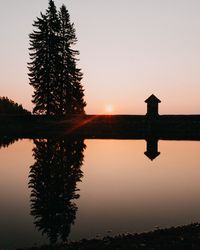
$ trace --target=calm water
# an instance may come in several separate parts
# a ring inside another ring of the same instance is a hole
[[[0,247],[7,249],[19,247],[38,245],[62,239],[68,239],[77,240],[83,238],[90,238],[129,232],[140,232],[152,230],[157,226],[163,228],[191,223],[200,221],[200,142],[182,141],[158,141],[158,147],[161,154],[152,161],[144,154],[146,150],[146,141],[141,140],[36,140],[20,140],[6,147],[1,147],[0,152],[1,163],[0,168]],[[151,142],[147,152],[152,157],[157,155],[157,149],[156,142]]]

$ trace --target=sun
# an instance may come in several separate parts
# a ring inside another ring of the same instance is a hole
[[[113,111],[113,105],[109,104],[108,103],[105,107],[105,112],[108,113],[112,113]]]

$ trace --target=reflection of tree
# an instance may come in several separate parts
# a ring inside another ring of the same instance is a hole
[[[84,157],[83,153],[85,146],[83,140],[62,140],[56,141],[50,139],[46,140],[35,140],[35,147],[33,150],[33,154],[36,161],[31,167],[29,178],[30,178],[29,185],[31,189],[31,213],[35,218],[34,222],[36,226],[42,233],[47,235],[51,243],[54,243],[58,240],[66,241],[70,232],[71,224],[75,222],[77,208],[74,202],[74,200],[79,198],[78,190],[76,186],[77,182],[81,181],[82,173],[80,168],[83,162]]]
[[[8,147],[10,145],[17,141],[19,139],[15,138],[6,136],[2,136],[1,138],[0,136],[0,148]]]

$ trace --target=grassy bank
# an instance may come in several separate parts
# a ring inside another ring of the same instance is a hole
[[[28,115],[26,116],[0,116],[0,135],[17,137],[20,138],[28,138],[64,136],[80,136],[84,138],[120,138],[124,139],[128,138],[137,139],[145,139],[151,136],[153,136],[159,139],[196,139],[200,138],[200,115],[164,115],[152,118],[142,115],[73,115],[65,117],[63,116],[42,116]]]
[[[133,234],[122,235],[114,237],[107,237],[102,239],[84,240],[78,242],[74,242],[62,245],[36,247],[24,249],[16,249],[19,250],[127,250],[131,249],[136,250],[200,250],[200,224],[193,224],[174,228],[164,229],[158,229],[154,231],[146,233],[137,234],[131,235]]]

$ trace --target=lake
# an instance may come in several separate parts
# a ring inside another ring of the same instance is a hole
[[[200,221],[200,141],[148,141],[142,140],[62,139],[57,140],[51,139],[44,139],[30,140],[26,139],[14,141],[9,140],[1,143],[0,156],[1,161],[0,170],[0,248],[7,249],[21,247],[38,246],[50,242],[82,239],[116,235],[129,232],[131,233],[148,231],[158,228],[166,228]]]

